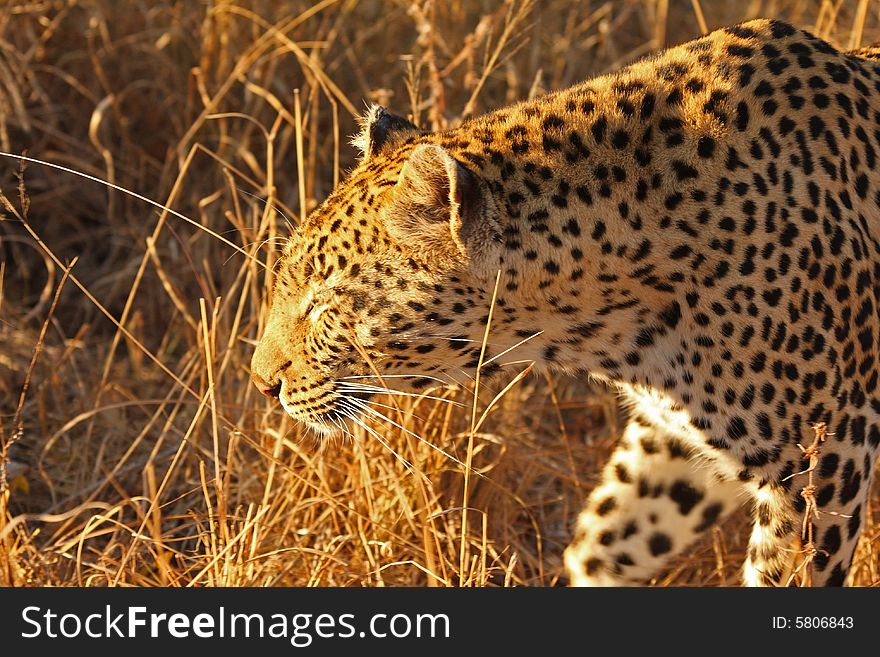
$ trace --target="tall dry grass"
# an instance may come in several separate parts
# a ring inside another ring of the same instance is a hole
[[[661,0],[494,2],[400,0],[387,2],[238,0],[184,1],[34,0],[0,7],[0,147],[105,180],[111,188],[58,169],[0,158],[0,186],[6,199],[0,233],[0,462],[0,585],[430,585],[551,585],[561,582],[561,554],[578,510],[619,428],[612,395],[567,379],[506,379],[480,385],[474,431],[470,387],[432,392],[442,400],[388,399],[390,423],[374,423],[354,440],[320,445],[249,384],[248,360],[265,318],[264,296],[281,243],[292,225],[331,190],[355,156],[347,141],[365,101],[382,102],[437,130],[468,116],[614,69],[637,57],[725,24],[760,16],[783,17],[845,47],[880,39],[880,5],[862,0]],[[734,584],[743,550],[744,518],[734,518],[673,565],[657,584]],[[880,582],[880,517],[876,494],[854,570],[855,584]],[[122,190],[136,192],[169,209],[160,209]]]

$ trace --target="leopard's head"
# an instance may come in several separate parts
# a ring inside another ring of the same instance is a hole
[[[357,167],[291,237],[278,264],[268,320],[252,360],[252,379],[261,392],[279,399],[287,414],[322,433],[334,432],[380,384],[380,379],[397,388],[417,389],[430,384],[439,373],[476,365],[501,258],[500,233],[497,210],[486,181],[456,160],[434,135],[423,134],[411,123],[376,106],[368,114],[361,134],[355,141],[364,153]]]

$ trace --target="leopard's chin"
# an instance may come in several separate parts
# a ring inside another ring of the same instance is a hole
[[[338,424],[332,422],[328,424],[320,421],[307,421],[303,423],[314,433],[321,438],[336,438],[351,434],[345,424],[345,419],[337,419]]]
[[[321,409],[305,411],[289,401],[283,394],[278,397],[283,409],[288,416],[321,438],[330,438],[345,435],[348,430],[346,418],[339,413],[329,409]]]

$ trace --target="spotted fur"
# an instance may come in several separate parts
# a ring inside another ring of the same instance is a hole
[[[880,437],[877,357],[880,329],[880,49],[843,53],[814,36],[777,21],[759,20],[723,29],[607,76],[467,121],[453,130],[429,134],[380,108],[371,111],[360,139],[364,159],[291,239],[279,269],[268,326],[253,359],[253,379],[262,390],[279,397],[289,414],[324,431],[357,411],[340,398],[348,377],[371,374],[369,362],[384,373],[424,375],[475,368],[496,280],[500,276],[488,358],[524,340],[511,357],[534,360],[538,367],[587,374],[619,390],[632,407],[630,423],[578,521],[565,561],[572,584],[644,583],[676,554],[740,504],[751,504],[755,521],[743,575],[746,584],[784,585],[801,525],[805,461],[798,445],[812,442],[812,424],[825,421],[831,431],[814,474],[817,495],[815,584],[843,585],[863,522]]]

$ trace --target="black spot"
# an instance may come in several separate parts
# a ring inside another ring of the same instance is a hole
[[[560,127],[564,125],[564,120],[555,114],[551,114],[544,119],[542,126],[544,130],[548,130]]]
[[[683,195],[677,191],[676,193],[669,195],[665,200],[665,205],[666,209],[670,210],[674,210],[680,204],[683,199]]]
[[[681,318],[681,309],[679,303],[675,301],[665,308],[659,315],[659,319],[670,328],[675,328],[680,320]]]
[[[798,228],[794,225],[795,224],[788,222],[780,235],[780,243],[784,246],[791,246],[794,240],[799,234]]]
[[[773,430],[768,414],[761,412],[756,415],[756,422],[759,434],[766,440],[771,440],[773,436]]]
[[[758,467],[766,465],[770,460],[770,453],[765,450],[761,449],[754,452],[747,453],[742,460],[743,465],[750,467]]]
[[[840,528],[836,525],[831,525],[825,532],[820,550],[827,552],[830,556],[834,556],[839,551],[841,544]]]
[[[762,297],[769,306],[774,307],[778,305],[780,299],[783,291],[779,288],[773,288],[762,293]]]
[[[826,581],[826,585],[830,587],[832,586],[837,587],[843,586],[846,577],[846,573],[841,562],[834,567],[830,576]]]
[[[615,497],[607,497],[597,506],[596,511],[597,515],[604,516],[613,511],[617,507],[617,503]]]
[[[682,515],[686,515],[703,499],[704,494],[683,480],[676,480],[670,488],[669,495],[672,500],[678,505],[679,511]]]
[[[697,151],[699,156],[705,158],[709,158],[713,156],[715,148],[715,142],[711,137],[706,136],[699,138],[697,145]]]
[[[630,566],[635,564],[635,563],[631,556],[627,553],[621,553],[615,556],[615,562],[622,566]]]
[[[584,323],[576,324],[568,329],[568,332],[577,334],[584,338],[591,338],[601,329],[606,325],[602,322],[586,322]]]
[[[700,532],[704,531],[716,523],[721,514],[723,507],[721,503],[714,503],[705,507],[702,512],[702,517],[701,521],[694,529],[695,532]]]
[[[679,160],[673,160],[672,165],[673,168],[679,181],[683,181],[687,179],[699,177],[698,171],[693,167]]]
[[[658,556],[670,552],[672,548],[672,544],[670,539],[666,534],[659,532],[655,532],[649,539],[648,543],[650,552],[654,556]]]
[[[866,175],[862,174],[856,180],[856,187],[855,185],[856,192],[861,199],[865,199],[867,195],[868,187],[868,179]]]
[[[778,20],[773,19],[769,21],[769,23],[771,29],[771,33],[774,39],[781,39],[785,37],[794,35],[796,33],[796,29],[789,24]]]
[[[841,504],[846,504],[853,500],[860,491],[862,482],[862,472],[855,472],[855,465],[853,460],[849,459],[844,466],[842,476],[842,484],[838,499]]]
[[[859,531],[861,523],[861,505],[858,505],[853,511],[847,522],[847,530],[848,539],[852,540],[856,537]]]
[[[607,121],[604,115],[600,115],[596,122],[591,126],[591,131],[596,142],[601,143],[604,139],[606,131],[607,125]]]
[[[660,451],[656,441],[654,439],[647,437],[643,437],[640,441],[641,448],[646,454],[650,455],[658,453]]]
[[[600,570],[603,567],[604,563],[601,559],[595,557],[588,559],[585,563],[585,570],[587,574],[594,574]]]
[[[626,130],[619,129],[614,131],[611,141],[613,146],[618,149],[621,150],[625,149],[629,143],[629,136]]]
[[[825,507],[833,498],[835,490],[835,485],[831,483],[820,489],[816,496],[816,501],[819,507]]]
[[[744,131],[747,129],[749,120],[748,108],[745,102],[740,102],[737,107],[735,125],[739,131]]]
[[[745,58],[750,58],[753,54],[753,50],[749,47],[736,44],[732,44],[727,46],[726,50],[729,55],[734,57]]]
[[[736,416],[732,418],[728,424],[727,430],[726,432],[728,439],[735,441],[747,435],[747,429],[745,423],[741,417]]]
[[[640,111],[641,118],[644,119],[650,117],[653,112],[655,106],[656,100],[654,93],[646,93],[643,99],[642,104]]]
[[[835,453],[829,453],[822,457],[820,464],[819,473],[822,478],[830,478],[836,472],[839,462],[839,456]]]
[[[660,330],[658,326],[652,325],[640,330],[635,339],[634,344],[639,347],[647,347],[654,344],[655,336]]]

